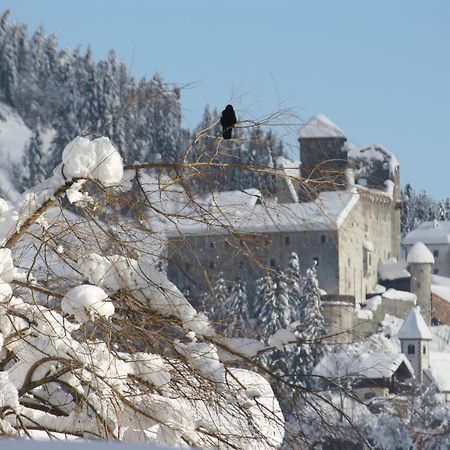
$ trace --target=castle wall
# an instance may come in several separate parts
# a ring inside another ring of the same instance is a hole
[[[193,297],[199,297],[204,291],[211,291],[221,273],[226,281],[234,281],[238,276],[247,282],[247,293],[250,300],[255,294],[256,280],[268,272],[279,267],[286,269],[293,251],[298,254],[303,273],[312,265],[314,260],[318,261],[317,270],[319,286],[331,294],[338,294],[338,262],[337,233],[333,231],[305,231],[301,232],[270,233],[236,236],[231,234],[186,236],[178,239],[170,238],[169,243],[168,260],[168,278],[182,290],[189,286]]]
[[[358,302],[366,298],[366,294],[372,292],[378,281],[378,266],[380,262],[385,261],[396,253],[392,239],[393,230],[392,217],[393,201],[386,196],[375,193],[360,191],[360,200],[348,216],[339,231],[339,270],[340,274],[339,289],[341,295],[355,295]],[[373,244],[373,251],[369,249],[368,243]]]

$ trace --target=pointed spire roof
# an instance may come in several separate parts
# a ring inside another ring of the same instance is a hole
[[[407,263],[412,264],[410,263],[423,264],[423,263],[434,264],[435,262],[434,257],[430,250],[429,250],[425,244],[419,241],[420,242],[416,242],[408,253],[407,259]]]
[[[342,138],[346,139],[346,136],[344,132],[326,116],[323,114],[317,114],[309,119],[307,122],[300,127],[299,137],[300,139],[315,138]]]
[[[430,340],[432,339],[432,335],[421,314],[419,305],[410,309],[398,333],[398,339],[415,339]]]

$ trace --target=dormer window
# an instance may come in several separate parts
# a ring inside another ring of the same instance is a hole
[[[409,344],[407,348],[407,351],[408,355],[413,354],[415,354],[415,348],[414,344]]]

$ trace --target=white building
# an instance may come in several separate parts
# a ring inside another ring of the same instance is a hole
[[[402,240],[401,246],[402,248],[402,256],[406,259],[409,252],[413,245],[418,242],[423,242],[430,250],[434,257],[434,266],[433,270],[434,274],[438,274],[443,276],[450,277],[450,221],[435,221],[437,220],[422,223],[414,230],[408,233]]]

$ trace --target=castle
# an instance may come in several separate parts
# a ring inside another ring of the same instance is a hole
[[[300,166],[297,172],[279,167],[274,170],[278,174],[279,198],[264,198],[257,189],[231,192],[217,192],[196,200],[197,208],[191,216],[180,220],[168,232],[168,276],[180,289],[188,289],[193,299],[197,298],[204,292],[210,292],[221,273],[228,281],[239,277],[246,281],[250,299],[255,291],[255,281],[273,268],[287,266],[292,252],[297,252],[304,270],[315,261],[320,286],[323,291],[324,314],[328,322],[329,332],[333,334],[351,330],[363,333],[372,333],[387,311],[402,318],[416,301],[416,296],[411,294],[399,298],[396,290],[380,291],[378,269],[385,263],[400,256],[400,181],[399,166],[394,156],[382,146],[377,144],[355,147],[348,146],[346,134],[322,113],[313,117],[301,127],[299,135],[300,151]],[[367,299],[378,297],[376,306]]]

